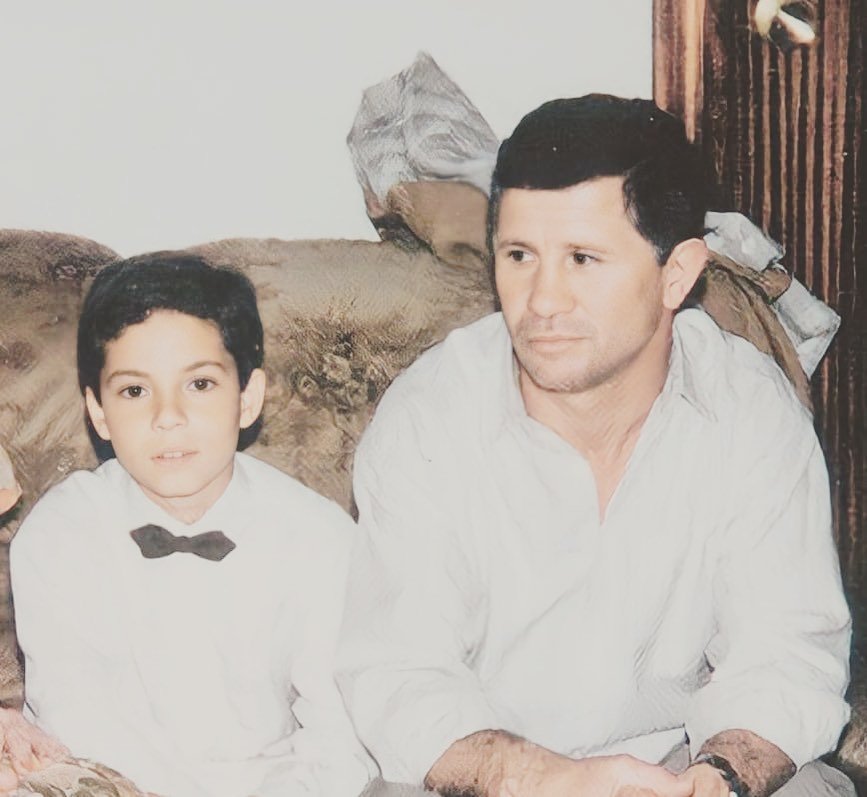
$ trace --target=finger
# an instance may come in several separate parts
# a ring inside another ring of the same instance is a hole
[[[9,757],[12,768],[19,774],[31,770],[36,764],[29,738],[28,738],[17,729],[6,732],[5,747]]]
[[[56,739],[40,731],[31,741],[33,752],[41,759],[49,759],[53,761],[59,761],[67,758],[70,754],[69,749]]]
[[[4,763],[0,765],[0,793],[8,792],[17,788],[19,781],[19,777],[13,768]]]
[[[3,746],[8,752],[13,764],[17,770],[29,770],[38,766],[37,757],[54,760],[61,760],[69,754],[67,748],[58,741],[28,721],[18,711],[4,710],[0,714],[0,727],[4,733]]]
[[[665,797],[690,797],[693,793],[693,784],[691,779],[683,779],[660,767],[656,767],[642,778],[642,786],[657,792]]]
[[[729,797],[730,789],[728,782],[714,769],[702,765],[689,767],[679,778],[692,783],[694,797]]]
[[[695,783],[689,780],[685,780],[675,779],[674,783],[670,785],[667,789],[660,792],[666,797],[698,797],[699,793],[695,789]],[[704,795],[704,797],[711,797],[711,795]]]

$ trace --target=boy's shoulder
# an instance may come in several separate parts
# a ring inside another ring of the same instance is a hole
[[[116,493],[117,487],[125,472],[115,458],[103,463],[93,470],[82,470],[74,471],[48,489],[35,503],[24,521],[36,516],[58,512],[78,514],[92,511],[93,506],[109,501]]]
[[[303,529],[307,533],[336,542],[349,539],[356,525],[352,519],[341,506],[279,469],[251,455],[238,452],[235,466],[242,472],[244,485],[251,503],[251,511],[263,512],[291,528]]]
[[[91,529],[96,525],[95,520],[103,516],[116,497],[125,472],[117,461],[112,459],[93,470],[74,471],[46,491],[35,503],[25,517],[12,542],[13,549],[28,545],[52,545],[51,550],[59,550],[65,541],[71,539],[70,532]],[[82,535],[76,534],[76,546],[86,544],[87,534]]]

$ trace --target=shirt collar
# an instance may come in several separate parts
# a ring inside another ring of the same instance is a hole
[[[716,421],[716,416],[713,403],[707,389],[707,384],[703,371],[707,366],[702,351],[694,351],[695,347],[690,347],[689,332],[695,312],[705,314],[699,309],[686,309],[675,315],[668,373],[663,391],[681,396],[702,415],[710,421]]]

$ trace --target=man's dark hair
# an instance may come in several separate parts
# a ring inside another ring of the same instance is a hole
[[[526,115],[500,147],[493,175],[488,214],[487,236],[489,252],[493,253],[493,242],[503,190],[510,188],[553,190],[565,188],[597,178],[611,176],[622,177],[625,206],[637,231],[653,246],[658,262],[664,263],[678,242],[703,235],[709,185],[699,149],[689,142],[682,123],[649,100],[627,99],[601,94],[592,94],[578,98],[552,100]]]
[[[88,386],[100,401],[100,375],[105,363],[106,345],[120,336],[127,327],[143,322],[156,310],[171,310],[213,322],[219,331],[224,345],[236,364],[241,390],[245,388],[254,369],[262,366],[264,357],[263,329],[253,285],[246,276],[230,268],[212,266],[200,256],[176,252],[156,252],[109,264],[97,274],[83,303],[78,327],[77,348],[78,378],[82,394]],[[241,447],[254,439],[259,426],[258,422],[243,437]],[[92,440],[94,435],[88,419]]]

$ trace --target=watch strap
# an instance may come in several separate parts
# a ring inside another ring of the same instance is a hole
[[[710,753],[699,753],[693,760],[690,765],[707,764],[718,770],[729,786],[730,792],[729,797],[749,797],[749,792],[744,785],[729,761],[724,757]]]

